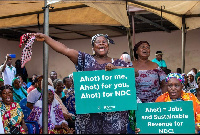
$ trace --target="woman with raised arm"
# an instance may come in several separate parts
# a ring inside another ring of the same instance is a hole
[[[91,43],[94,51],[94,55],[91,55],[83,52],[68,48],[68,47],[44,34],[38,33],[34,34],[32,34],[36,37],[36,41],[45,41],[51,48],[60,53],[67,56],[75,65],[77,71],[83,71],[104,70],[110,70],[118,68],[128,67],[128,64],[123,61],[119,59],[109,57],[108,54],[109,47],[109,43],[115,43],[106,35],[102,34],[98,34],[92,37]],[[80,114],[76,116],[76,120],[75,129],[77,134],[117,134],[121,133],[126,134],[127,128],[128,119],[128,115],[127,111],[118,111],[116,112],[92,113],[90,114]]]

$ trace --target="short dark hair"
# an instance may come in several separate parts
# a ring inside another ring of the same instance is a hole
[[[0,88],[0,93],[2,96],[2,91],[5,89],[10,89],[13,93],[13,87],[10,85],[5,85],[1,87]]]
[[[144,43],[147,43],[150,47],[150,44],[146,41],[140,41],[136,44],[135,45],[133,51],[134,49],[134,56],[137,60],[138,58],[138,54],[135,52],[137,51],[139,46]]]
[[[68,77],[64,77],[63,80],[64,85],[66,83],[66,79],[71,78],[67,76]]]

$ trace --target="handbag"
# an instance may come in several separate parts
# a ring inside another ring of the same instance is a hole
[[[13,134],[21,134],[19,128],[11,125],[10,123],[9,125],[10,129],[10,133]]]

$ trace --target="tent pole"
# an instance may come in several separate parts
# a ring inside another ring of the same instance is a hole
[[[131,61],[133,61],[133,52],[132,45],[131,36],[130,27],[128,28],[126,28],[128,41],[128,45],[130,50],[130,53]]]
[[[42,97],[43,95],[42,100],[43,100],[42,105],[42,113],[43,127],[42,125],[43,130],[43,134],[48,134],[48,50],[49,50],[48,46],[44,41],[43,44],[43,84]],[[49,35],[49,6],[47,4],[47,0],[44,0],[45,6],[43,9],[44,9],[44,22],[43,26],[44,30],[44,34]]]
[[[185,30],[186,26],[185,21],[185,16],[183,16],[182,19],[182,71],[184,74],[185,70],[185,52],[186,38],[186,34]]]
[[[135,13],[131,13],[132,19],[132,47],[136,46],[135,45],[135,28],[134,21],[135,23],[134,17]],[[133,53],[133,48],[130,49],[132,49],[131,52],[132,50],[132,55],[131,60],[133,61],[134,60]],[[133,58],[133,59],[132,60],[132,58]]]

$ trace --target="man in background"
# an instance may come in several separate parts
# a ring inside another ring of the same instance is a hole
[[[50,74],[50,78],[52,81],[53,82],[56,78],[57,80],[57,73],[55,71],[51,71]]]
[[[167,67],[166,62],[162,59],[162,55],[163,55],[162,51],[157,51],[155,55],[156,55],[156,58],[155,58],[151,61],[157,63],[160,68],[164,71],[166,71]]]
[[[6,56],[6,59],[3,65],[0,66],[0,71],[2,72],[2,76],[4,81],[4,85],[11,85],[12,87],[12,81],[15,77],[16,73],[16,69],[13,65],[12,67],[12,60],[11,55],[10,57],[8,53]]]

